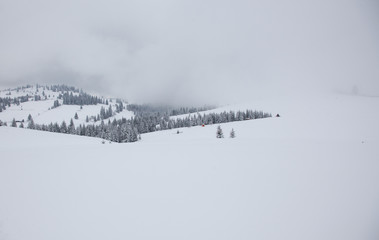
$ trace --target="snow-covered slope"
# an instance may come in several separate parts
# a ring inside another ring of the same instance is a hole
[[[54,101],[58,100],[62,104],[62,100],[58,98],[59,94],[63,94],[63,91],[55,92],[42,86],[28,86],[27,88],[4,90],[0,91],[0,97],[4,98],[8,97],[13,98],[29,95],[29,101],[20,103],[19,105],[13,104],[0,113],[0,120],[10,125],[14,117],[15,121],[26,121],[30,113],[35,123],[42,124],[56,123],[60,124],[63,120],[68,124],[72,118],[75,125],[83,124],[87,124],[86,117],[97,116],[103,106],[107,110],[110,104],[115,111],[116,107],[116,101],[113,99],[105,99],[109,101],[109,105],[104,104],[90,105],[83,105],[82,108],[78,105],[63,105],[53,109]],[[112,122],[113,119],[130,118],[135,115],[133,113],[125,109],[122,112],[116,113],[113,117],[109,118]],[[41,100],[37,101],[34,100],[35,96],[41,97]],[[66,92],[73,93],[73,95],[78,95],[78,93],[70,91],[64,91]],[[78,119],[74,119],[75,114],[78,114]],[[90,119],[90,124],[95,123]],[[125,101],[123,105],[127,105]]]
[[[379,239],[379,115],[379,99],[338,95],[317,97],[267,99],[249,104],[229,106],[229,109],[254,108],[281,114],[281,118],[272,118],[222,124],[225,138],[216,140],[216,125],[180,129],[180,134],[175,130],[150,133],[142,135],[142,141],[125,144],[102,144],[100,139],[42,132],[32,130],[0,127],[1,152],[0,165],[0,239],[39,239],[265,239],[334,239]],[[232,127],[236,133],[236,139],[227,138]]]

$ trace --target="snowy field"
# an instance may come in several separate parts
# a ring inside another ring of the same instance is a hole
[[[216,140],[216,125],[180,129],[180,135],[174,130],[144,134],[140,142],[124,144],[102,144],[100,139],[4,127],[0,127],[0,240],[8,240],[159,239],[218,239],[253,239],[370,240],[379,239],[379,98],[342,95],[328,95],[320,97],[284,98],[277,100],[266,99],[249,104],[227,106],[224,110],[242,110],[249,108],[280,114],[280,118],[273,118],[221,124],[225,138]],[[230,140],[229,135],[232,128],[236,131],[236,138]]]
[[[55,92],[39,87],[37,92],[36,86],[32,86],[32,87],[17,91],[14,89],[10,91],[4,90],[0,91],[0,97],[4,98],[8,97],[13,98],[27,95],[32,96],[30,101],[24,102],[17,106],[13,104],[5,110],[0,113],[0,120],[7,123],[9,127],[12,122],[13,118],[17,121],[27,120],[30,113],[35,123],[44,124],[56,123],[61,124],[63,120],[68,124],[72,118],[75,126],[90,124],[100,124],[100,121],[95,123],[91,118],[87,124],[86,117],[96,116],[99,114],[102,107],[108,109],[110,104],[115,112],[116,106],[116,100],[109,99],[109,105],[104,104],[88,105],[83,105],[81,109],[79,105],[62,105],[56,108],[52,108],[56,99],[61,105],[63,101],[60,99],[58,100],[58,95],[64,92]],[[114,119],[118,120],[124,118],[129,119],[134,116],[134,113],[125,109],[121,112],[117,113],[108,120],[114,121],[112,120]],[[39,101],[33,100],[33,96],[39,96],[43,99]],[[78,119],[74,119],[75,114],[78,114]],[[75,92],[70,92],[74,95],[79,95]],[[47,99],[44,98],[43,93],[46,95]],[[6,94],[11,93],[11,96]],[[124,102],[125,106],[126,102]]]

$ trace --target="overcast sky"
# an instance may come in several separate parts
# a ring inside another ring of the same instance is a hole
[[[134,0],[0,0],[0,88],[12,87],[27,83],[69,84],[91,91],[141,101],[187,101],[195,99],[205,101],[240,101],[252,95],[273,94],[290,94],[296,91],[311,91],[339,89],[348,91],[356,84],[361,92],[379,95],[379,5],[377,0],[290,0],[286,1],[274,0],[190,0]]]

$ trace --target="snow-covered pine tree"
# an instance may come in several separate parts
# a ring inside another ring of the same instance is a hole
[[[30,121],[28,121],[28,125],[27,128],[31,129],[35,129],[34,119],[33,121],[32,117]]]
[[[67,130],[67,126],[65,122],[66,121],[62,121],[60,128],[60,132],[63,133],[67,133],[68,129]]]
[[[60,106],[60,104],[58,100],[55,100],[53,106],[53,108],[56,108]]]
[[[17,124],[15,118],[13,118],[12,122],[11,127],[17,127]]]
[[[223,138],[224,136],[223,137],[223,132],[220,125],[217,127],[216,137],[219,138]]]
[[[68,133],[71,134],[75,134],[75,126],[72,118],[70,121],[70,123],[68,127]]]
[[[230,138],[235,138],[236,136],[235,137],[235,132],[233,128],[230,133]]]
[[[19,127],[20,128],[24,128],[24,126],[22,122],[21,123]]]
[[[78,114],[76,112],[74,117],[77,121],[78,117]]]

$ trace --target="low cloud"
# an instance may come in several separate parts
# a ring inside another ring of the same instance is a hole
[[[73,85],[102,94],[119,96],[134,101],[187,102],[235,102],[266,94],[291,94],[297,91],[323,91],[351,89],[355,84],[362,91],[372,94],[379,94],[379,50],[377,25],[379,13],[378,3],[374,0],[320,1],[307,2],[293,0],[285,2],[279,1],[217,1],[213,0],[199,1],[121,1],[117,0],[103,1],[47,1],[5,0],[0,3],[0,87],[6,87],[29,83],[61,83]]]

